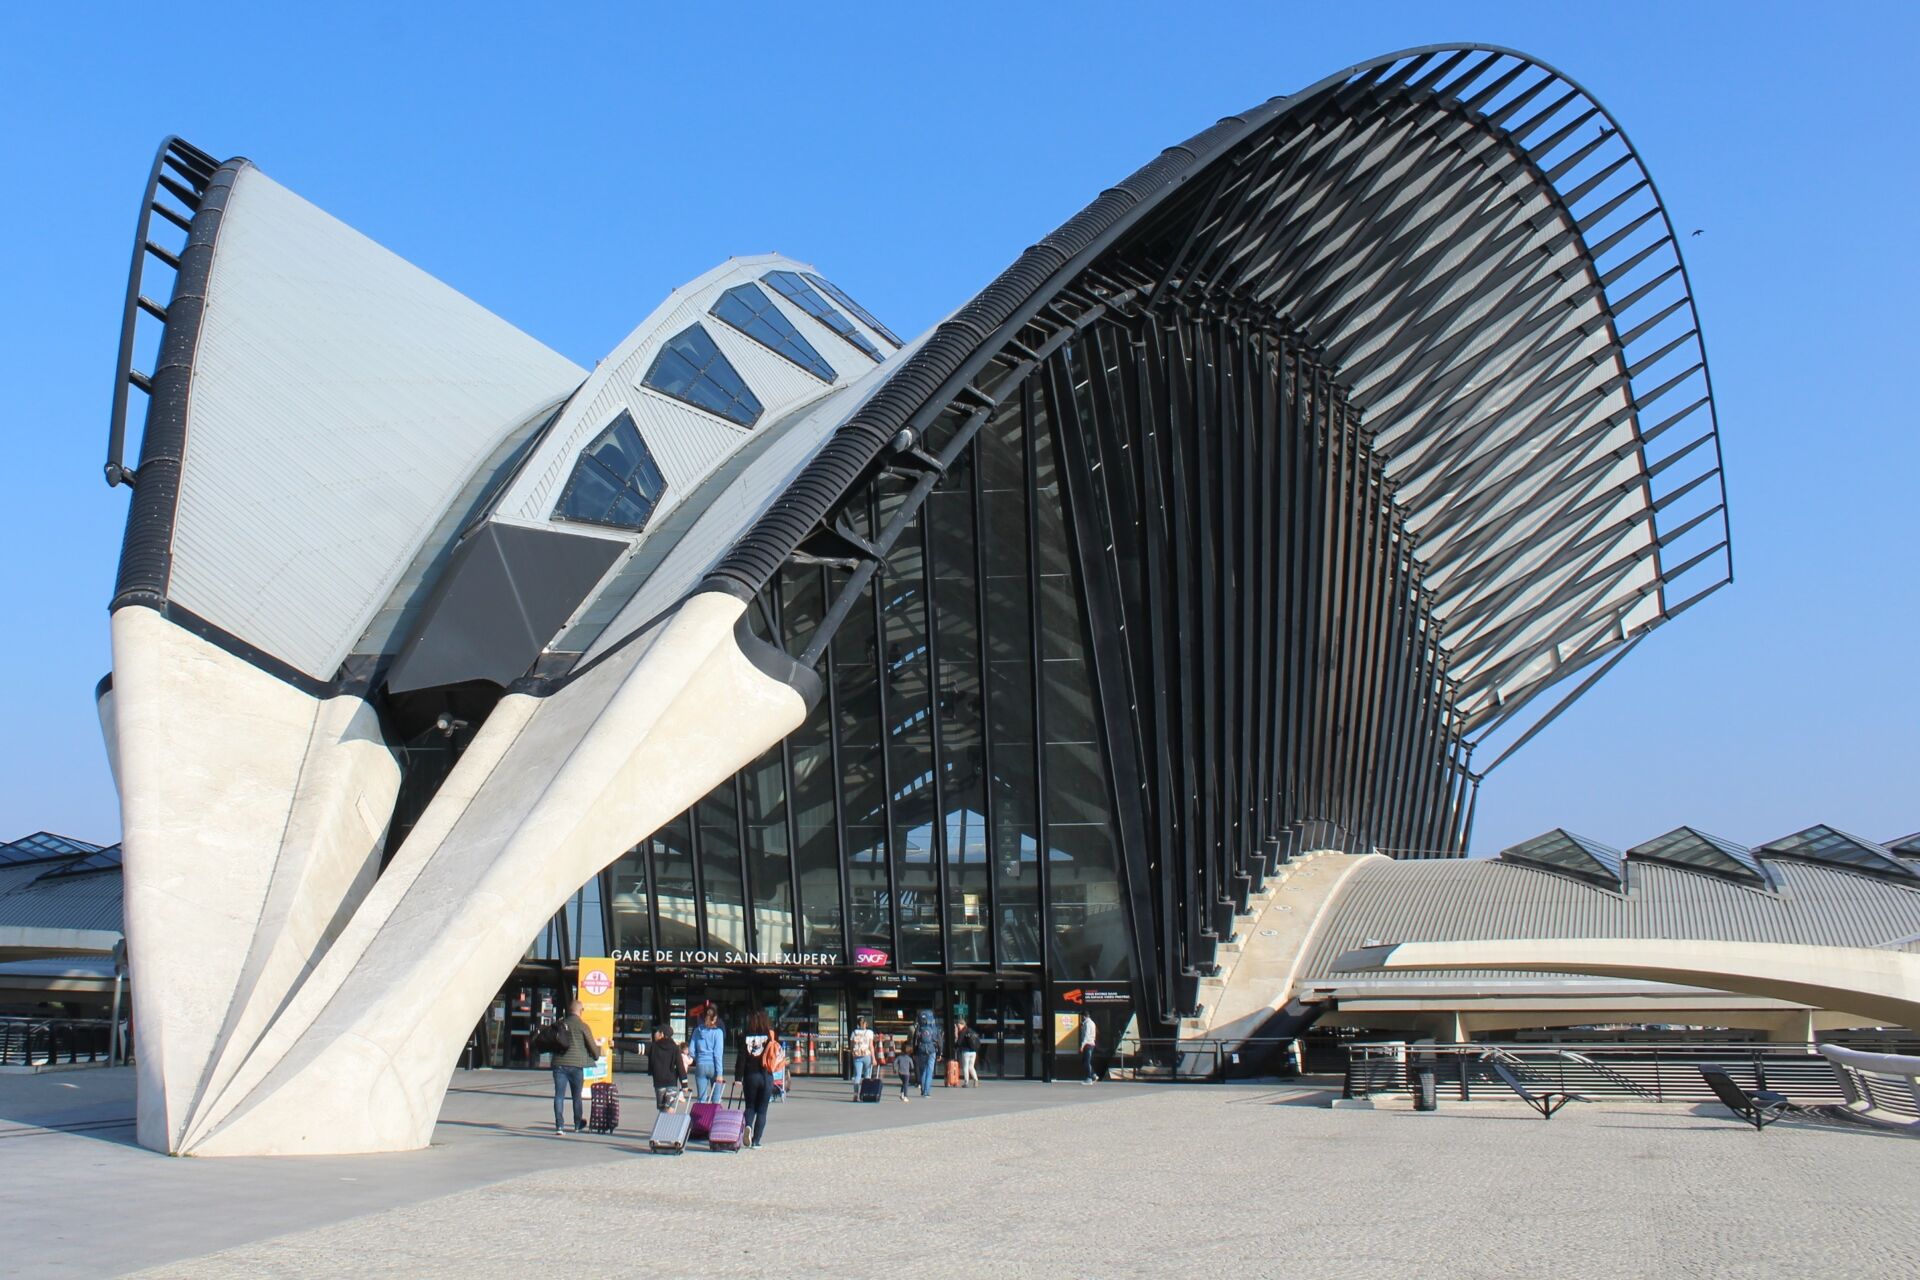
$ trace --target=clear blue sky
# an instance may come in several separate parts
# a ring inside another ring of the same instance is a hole
[[[117,837],[118,817],[91,700],[109,661],[106,611],[127,500],[99,477],[134,205],[158,138],[173,131],[222,156],[245,154],[276,178],[586,366],[608,350],[671,289],[729,255],[779,250],[815,262],[904,334],[920,331],[1120,176],[1216,119],[1375,54],[1435,41],[1511,44],[1562,67],[1613,109],[1650,165],[1685,240],[1718,393],[1733,510],[1737,584],[1659,633],[1483,787],[1477,852],[1560,824],[1623,847],[1683,822],[1754,843],[1823,820],[1877,839],[1920,827],[1915,484],[1920,458],[1913,406],[1916,166],[1911,93],[1890,53],[1920,45],[1920,8],[1633,5],[1593,6],[1292,5],[862,6],[198,5],[6,5],[0,15],[0,114],[15,141],[0,238],[8,252],[0,330],[12,499],[0,511],[7,624],[0,636],[0,836],[46,828],[103,841]]]

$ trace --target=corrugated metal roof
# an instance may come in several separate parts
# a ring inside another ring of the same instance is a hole
[[[221,225],[194,367],[168,598],[315,678],[330,679],[470,477],[510,431],[578,386],[586,371],[248,166],[238,176]]]
[[[0,890],[0,928],[26,928],[123,931],[122,876],[118,866],[79,874],[59,874],[64,864],[52,864],[30,881]]]
[[[1495,859],[1397,861],[1382,859],[1357,866],[1325,913],[1316,939],[1300,970],[1302,983],[1328,982],[1335,958],[1356,947],[1404,942],[1556,938],[1637,938],[1726,940],[1876,948],[1920,931],[1920,888],[1830,865],[1796,861],[1771,864],[1774,891],[1666,864],[1629,859],[1624,892],[1617,892],[1565,875]],[[1422,973],[1427,979],[1513,977],[1487,972]]]

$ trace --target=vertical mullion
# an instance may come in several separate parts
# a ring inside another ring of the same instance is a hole
[[[992,416],[991,412],[967,448],[970,502],[973,515],[977,662],[981,704],[980,726],[981,792],[981,813],[984,825],[984,867],[988,907],[987,954],[990,970],[996,974],[1004,971],[1000,942],[1001,917],[999,912],[994,787],[994,751],[993,718],[990,701],[993,696],[987,616],[987,572],[984,503],[982,492],[982,440],[988,437]],[[1004,1008],[996,1015],[1004,1020]]]

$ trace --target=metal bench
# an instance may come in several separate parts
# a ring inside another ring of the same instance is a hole
[[[1703,1077],[1721,1103],[1758,1132],[1794,1108],[1784,1096],[1776,1092],[1762,1089],[1749,1093],[1736,1082],[1724,1067],[1710,1064],[1700,1064],[1699,1069]]]
[[[1889,1129],[1920,1135],[1920,1057],[1865,1052],[1832,1045],[1819,1045],[1816,1050],[1831,1063],[1839,1079],[1845,1101],[1843,1106],[1821,1108],[1823,1114]]]
[[[1483,1059],[1493,1074],[1509,1087],[1520,1099],[1539,1113],[1543,1119],[1550,1120],[1555,1113],[1570,1101],[1588,1101],[1586,1097],[1568,1092],[1553,1090],[1532,1091],[1506,1063],[1490,1056]]]

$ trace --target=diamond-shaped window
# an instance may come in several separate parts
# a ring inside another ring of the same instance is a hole
[[[643,529],[667,488],[660,470],[630,414],[623,411],[581,453],[553,514],[556,518],[637,531]]]
[[[876,362],[883,358],[880,352],[860,330],[797,273],[785,270],[768,272],[763,278],[773,288]]]
[[[751,427],[763,412],[763,406],[700,324],[696,324],[666,340],[643,379],[643,385],[745,427]]]
[[[835,371],[806,340],[767,294],[755,284],[747,283],[721,293],[711,311],[712,315],[819,379],[830,382],[836,377]]]

